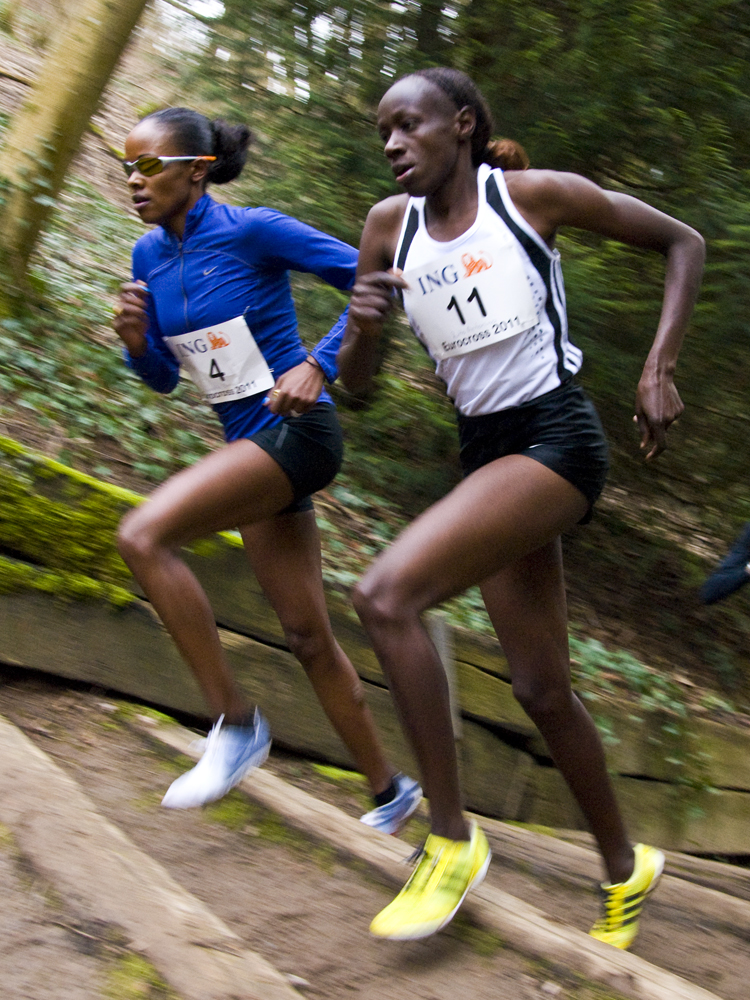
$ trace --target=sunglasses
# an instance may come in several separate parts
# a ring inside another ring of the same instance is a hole
[[[149,177],[161,173],[166,165],[172,162],[201,160],[208,161],[216,161],[216,156],[199,155],[201,156],[142,156],[133,161],[121,161],[127,177],[131,176],[136,170],[145,176]]]

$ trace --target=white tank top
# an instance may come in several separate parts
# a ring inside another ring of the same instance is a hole
[[[436,369],[457,409],[466,416],[487,414],[518,405],[554,389],[580,369],[583,354],[569,341],[564,291],[559,251],[550,249],[512,204],[502,171],[483,163],[477,170],[478,208],[475,223],[457,239],[441,243],[429,237],[424,217],[425,198],[409,198],[398,243],[395,264],[404,271],[411,288],[404,296],[404,304],[411,327],[436,363]]]

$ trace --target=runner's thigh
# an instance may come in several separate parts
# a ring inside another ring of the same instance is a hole
[[[176,474],[155,490],[147,502],[136,510],[133,515],[139,528],[150,532],[163,544],[178,545],[220,530],[224,530],[266,519],[292,502],[293,492],[289,479],[276,462],[262,449],[249,440],[243,439],[229,444]]]
[[[497,573],[500,569],[549,542],[580,519],[588,508],[588,502],[579,490],[552,470],[525,456],[511,455],[488,463],[463,480],[454,490],[415,520],[375,562],[363,582],[363,586],[377,586],[390,592],[392,596],[423,609],[430,607]]]

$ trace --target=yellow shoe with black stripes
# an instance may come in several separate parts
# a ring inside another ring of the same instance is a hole
[[[590,936],[621,949],[629,948],[638,934],[640,913],[647,897],[657,886],[663,870],[665,858],[660,850],[646,845],[638,844],[634,846],[635,864],[633,873],[627,881],[619,884],[601,884],[601,890],[603,895],[602,914],[590,931]]]
[[[373,919],[370,930],[374,936],[395,940],[412,940],[427,937],[437,932],[452,919],[469,890],[482,882],[489,866],[491,854],[486,837],[475,821],[471,821],[469,841],[455,841],[429,834],[416,868],[402,890],[390,904]]]

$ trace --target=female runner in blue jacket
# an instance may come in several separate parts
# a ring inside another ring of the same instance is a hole
[[[118,538],[119,551],[152,603],[197,678],[216,721],[199,764],[175,781],[164,798],[164,806],[186,808],[221,797],[251,768],[264,762],[270,747],[268,725],[257,710],[253,714],[229,670],[206,594],[179,555],[180,547],[216,531],[238,528],[255,574],[281,622],[289,647],[303,666],[326,713],[371,785],[376,807],[362,819],[386,832],[394,832],[415,808],[422,794],[417,784],[394,770],[384,758],[358,677],[332,633],[324,600],[319,539],[310,494],[326,486],[339,470],[343,441],[332,401],[324,386],[336,378],[336,356],[346,319],[344,314],[309,354],[299,338],[287,270],[313,272],[339,289],[350,289],[355,278],[356,250],[287,216],[266,208],[240,208],[216,203],[206,192],[207,182],[225,183],[240,175],[251,134],[245,126],[230,126],[185,108],[170,108],[145,117],[127,137],[125,167],[133,202],[141,220],[156,226],[135,244],[132,282],[123,284],[113,326],[126,346],[126,362],[154,390],[167,393],[175,388],[183,365],[218,413],[228,445],[170,478],[122,521]]]

